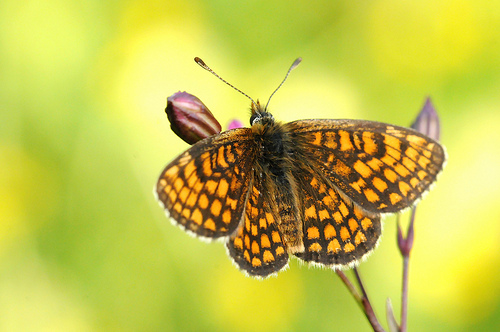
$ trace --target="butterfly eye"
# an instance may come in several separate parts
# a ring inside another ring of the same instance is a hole
[[[264,111],[265,112],[255,113],[253,114],[250,119],[250,124],[253,125],[257,123],[266,124],[270,124],[274,123],[274,118],[271,113]]]
[[[178,92],[167,98],[167,106],[165,110],[171,125],[171,129],[182,139],[189,144],[193,144],[202,139],[217,134],[221,132],[221,126],[207,107],[202,103],[200,99],[186,92]]]

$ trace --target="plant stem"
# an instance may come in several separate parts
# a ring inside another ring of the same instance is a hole
[[[365,314],[371,325],[374,331],[379,332],[385,332],[385,331],[382,327],[378,321],[372,306],[369,299],[366,291],[358,271],[356,267],[352,269],[354,272],[360,288],[363,295],[362,299],[362,303],[364,310]]]
[[[379,332],[386,332],[381,326],[377,319],[362,283],[356,268],[354,269],[358,283],[359,284],[363,294],[363,296],[361,296],[352,283],[342,271],[338,270],[336,272],[341,279],[344,283],[364,313],[368,320],[374,331]]]
[[[403,271],[402,290],[401,313],[400,332],[407,332],[408,305],[409,283],[409,265],[410,253],[413,246],[414,234],[414,223],[416,211],[416,208],[413,208],[407,233],[405,238],[402,236],[398,217],[398,243],[401,253],[403,257]]]
[[[363,310],[362,298],[358,291],[355,288],[351,282],[344,273],[343,271],[339,270],[336,271],[336,272],[338,276],[339,276],[346,286],[356,301],[361,307]]]
[[[408,303],[408,292],[409,260],[409,256],[405,256],[404,258],[403,256],[403,276],[402,291],[401,314],[400,332],[406,332],[407,330]]]

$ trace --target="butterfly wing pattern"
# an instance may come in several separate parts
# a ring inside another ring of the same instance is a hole
[[[200,237],[212,239],[231,235],[239,226],[246,204],[256,152],[256,147],[248,128],[242,128],[229,131],[210,137],[198,142],[170,163],[161,174],[156,187],[156,193],[158,198],[165,210],[175,222],[186,230]]]
[[[317,161],[317,165],[335,186],[367,212],[393,213],[409,207],[428,190],[443,167],[446,158],[444,149],[439,143],[414,130],[372,121],[352,120],[301,120],[290,123],[296,140],[304,140],[304,149],[308,154],[308,160]]]
[[[375,248],[381,232],[381,215],[385,213],[393,213],[412,206],[430,187],[443,167],[446,159],[445,151],[440,144],[420,133],[411,129],[389,125],[377,122],[354,120],[300,120],[285,125],[292,134],[293,140],[300,143],[300,150],[295,152],[302,165],[292,172],[300,179],[304,229],[304,252],[294,254],[304,260],[338,268],[354,265]]]
[[[322,174],[310,167],[302,167],[296,170],[300,191],[299,196],[302,209],[304,236],[303,234],[304,251],[294,255],[307,262],[316,263],[335,268],[350,266],[361,260],[374,249],[381,234],[381,224],[379,215],[366,213],[343,194]]]
[[[240,269],[253,276],[265,276],[280,270],[287,265],[289,257],[284,243],[278,228],[278,223],[279,217],[277,214],[278,208],[275,201],[270,195],[272,188],[269,188],[270,182],[269,176],[264,173],[260,176],[259,172],[254,172],[254,176],[248,199],[246,205],[242,226],[232,235],[227,243],[228,252]]]
[[[381,215],[393,213],[412,206],[431,186],[444,165],[446,157],[444,149],[439,143],[411,129],[375,122],[355,120],[300,120],[285,124],[276,123],[267,111],[258,108],[253,110],[257,117],[251,128],[236,129],[221,133],[198,142],[168,165],[160,176],[156,189],[157,196],[172,219],[186,230],[198,236],[208,238],[225,238],[229,255],[242,271],[253,277],[266,277],[286,267],[291,254],[307,262],[335,268],[353,267],[375,248],[381,233]]]

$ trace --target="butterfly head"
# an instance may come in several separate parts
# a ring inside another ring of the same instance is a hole
[[[274,123],[274,118],[271,113],[267,111],[267,108],[263,108],[260,104],[258,100],[257,100],[256,104],[252,102],[251,106],[251,110],[252,114],[250,120],[250,125],[254,126],[253,125],[258,123],[261,124],[270,124]]]
[[[270,96],[267,103],[265,107],[261,106],[258,100],[256,102],[249,96],[223,79],[217,74],[209,67],[205,63],[201,58],[195,57],[194,61],[204,69],[208,71],[225,83],[251,100],[251,110],[252,114],[250,120],[250,125],[259,124],[264,125],[268,124],[272,124],[275,122],[273,116],[267,111],[269,103],[274,94],[276,93],[286,80],[290,73],[302,60],[301,58],[297,58],[290,67],[285,76],[283,80]]]

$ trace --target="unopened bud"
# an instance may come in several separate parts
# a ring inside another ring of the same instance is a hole
[[[422,109],[417,117],[415,121],[410,127],[436,140],[439,140],[440,134],[440,128],[439,117],[432,103],[430,98],[427,99]]]
[[[231,121],[228,126],[228,130],[239,128],[245,127],[244,126],[244,124],[239,120],[235,119]]]
[[[189,144],[193,144],[200,140],[221,132],[221,126],[206,106],[202,103],[200,99],[186,92],[178,92],[167,98],[167,106],[165,110],[171,125],[171,129],[182,139]]]
[[[413,246],[414,240],[414,225],[416,209],[415,206],[412,210],[410,221],[408,228],[407,234],[406,235],[406,239],[403,235],[398,216],[397,229],[397,241],[399,249],[403,257],[409,257],[411,251]]]

